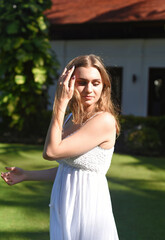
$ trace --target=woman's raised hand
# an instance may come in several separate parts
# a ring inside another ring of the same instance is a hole
[[[68,101],[72,98],[74,91],[75,80],[75,76],[72,76],[75,69],[74,65],[70,70],[67,70],[67,68],[65,68],[62,74],[59,79],[58,83],[57,98],[60,101],[66,101],[64,100]]]
[[[9,185],[13,185],[21,182],[25,180],[26,180],[26,173],[23,169],[16,167],[6,167],[6,170],[8,170],[8,172],[3,172],[2,171],[1,176],[5,182]]]

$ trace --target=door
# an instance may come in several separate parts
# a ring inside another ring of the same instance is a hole
[[[150,68],[149,71],[149,87],[148,106],[148,115],[153,116],[158,116],[165,115],[165,68]]]

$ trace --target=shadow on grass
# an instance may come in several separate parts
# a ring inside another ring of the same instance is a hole
[[[37,152],[42,154],[43,146],[37,145],[32,145],[16,144],[0,144],[0,155],[3,155],[1,156],[0,157],[0,162],[4,164],[6,164],[6,159],[14,158],[15,159],[22,159],[22,154],[23,152],[28,153],[37,153]],[[23,158],[25,159],[25,155]]]
[[[41,151],[43,150],[43,146],[41,145],[32,145],[16,144],[0,144],[0,153],[3,154],[14,154],[19,155],[19,152],[26,151],[26,152],[33,151]]]
[[[147,189],[149,183],[143,182],[136,180],[137,181],[119,179],[115,178],[108,178],[108,181],[113,184],[117,184],[121,186],[122,185],[129,189],[119,190],[114,189],[110,191],[112,200],[113,210],[118,230],[119,235],[119,239],[124,240],[164,240],[165,232],[165,220],[164,216],[165,208],[165,192],[163,191]]]
[[[131,162],[133,163],[127,162],[129,163],[125,163],[122,165],[131,165],[135,167],[141,165],[142,165],[151,170],[160,169],[162,170],[165,169],[165,157],[151,157],[139,156],[135,155],[137,156],[133,156],[129,155],[133,158],[137,160],[138,161]],[[124,156],[123,153],[122,156]],[[118,155],[120,155],[119,153]],[[125,156],[127,156],[126,154]]]
[[[47,211],[48,211],[48,207],[50,198],[51,190],[53,183],[51,182],[34,182],[30,181],[30,182],[21,183],[18,185],[12,186],[8,186],[4,184],[1,188],[1,193],[4,193],[6,197],[0,199],[0,206],[6,206],[10,207],[14,206],[19,207],[25,207],[26,211],[26,207],[35,208],[37,212],[42,211],[40,212]]]
[[[31,232],[33,233],[27,232],[21,232],[17,231],[11,232],[7,232],[1,231],[0,234],[0,239],[3,240],[49,240],[49,232],[44,231],[36,232]]]
[[[5,219],[6,223],[4,221],[3,225],[6,225],[4,229],[9,228],[9,231],[0,230],[0,239],[5,240],[49,240],[49,231],[44,228],[49,225],[49,203],[51,190],[53,182],[24,182],[24,183],[13,186],[1,185],[1,195],[0,202],[1,210],[0,214],[1,220]],[[33,228],[32,231],[28,230],[24,230],[26,226],[26,220],[29,229]],[[14,213],[19,215],[15,217],[13,213]],[[37,231],[35,231],[35,226],[37,227]],[[14,225],[15,231],[12,230]],[[10,232],[10,224],[12,228]],[[22,223],[20,222],[22,218]],[[16,222],[17,219],[19,223]],[[21,226],[18,224],[21,223]],[[44,221],[41,220],[44,219]]]

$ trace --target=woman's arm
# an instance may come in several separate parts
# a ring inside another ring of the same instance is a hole
[[[114,118],[111,114],[107,112],[103,112],[103,113],[98,114],[81,127],[80,129],[73,134],[66,138],[62,139],[58,142],[57,141],[57,131],[54,124],[52,123],[50,139],[49,143],[47,146],[47,150],[46,155],[43,155],[44,158],[48,160],[54,160],[58,159],[59,160],[63,158],[72,157],[80,155],[104,143],[108,143],[108,148],[112,148],[114,146],[116,138],[116,122]]]
[[[25,171],[26,176],[27,176],[25,181],[54,181],[54,179],[55,179],[58,167],[56,167],[54,168],[42,170],[30,171]]]
[[[55,113],[52,118],[47,134],[44,146],[43,156],[45,159],[49,159],[50,152],[52,151],[52,147],[53,145],[55,149],[58,148],[58,147],[62,140],[62,133],[64,118],[67,107],[69,102],[73,95],[74,91],[75,77],[71,77],[74,71],[74,67],[73,66],[70,70],[64,69],[64,71],[61,76],[58,83],[57,97],[57,101],[55,107]]]
[[[52,181],[55,179],[58,167],[44,170],[31,171],[27,171],[17,167],[6,167],[6,170],[8,170],[8,172],[2,173],[1,174],[2,179],[9,185],[13,185],[24,181]]]

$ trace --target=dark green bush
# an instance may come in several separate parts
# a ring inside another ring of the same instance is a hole
[[[160,138],[158,133],[155,129],[146,127],[141,127],[143,128],[139,129],[132,130],[127,134],[126,139],[125,138],[127,148],[130,149],[131,152],[135,153],[142,154],[145,152],[147,155],[152,153],[152,154],[156,155],[159,153],[161,144],[160,142]]]
[[[29,120],[25,122],[24,127],[21,132],[15,128],[10,128],[8,125],[8,123],[9,119],[7,118],[3,121],[0,122],[0,142],[18,143],[37,144],[43,144],[45,139],[46,135],[51,119],[52,111],[43,110],[43,111],[39,113],[35,119],[32,117],[28,119]]]
[[[117,141],[117,145],[116,147],[117,151],[134,154],[147,155],[164,155],[165,153],[165,148],[164,150],[165,142],[165,116],[157,117],[145,117],[125,116],[120,116],[121,130],[121,134],[118,139]]]
[[[151,156],[156,156],[165,155],[165,116],[159,117],[144,117],[124,116],[120,116],[121,129],[121,133],[118,139],[117,138],[116,148],[115,148],[117,152],[127,153],[132,154]],[[21,132],[8,128],[8,122],[7,124],[8,119],[6,118],[4,122],[0,122],[0,141],[3,142],[33,143],[37,143],[43,144],[47,131],[51,118],[52,112],[43,110],[39,115],[36,122],[32,117],[28,122],[27,120],[24,128]]]
[[[8,127],[13,128],[9,131],[14,131],[18,130],[21,132],[27,128],[27,123],[32,122],[37,125],[37,120],[42,114],[43,109],[46,110],[49,100],[48,90],[50,85],[58,78],[58,72],[59,64],[57,60],[56,55],[52,49],[48,37],[49,37],[48,26],[49,26],[48,21],[43,13],[46,10],[51,7],[52,1],[50,0],[45,1],[43,0],[24,0],[26,1],[19,0],[9,1],[1,0],[0,3],[0,80],[0,116],[4,123],[8,123]]]

